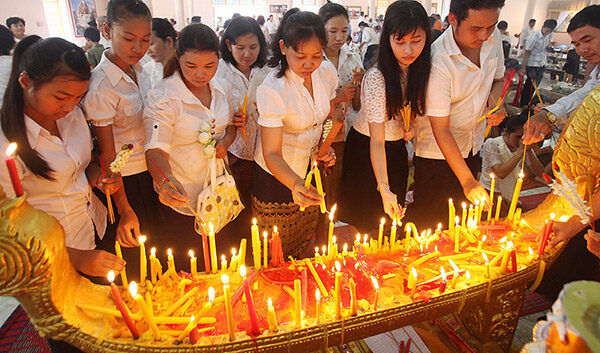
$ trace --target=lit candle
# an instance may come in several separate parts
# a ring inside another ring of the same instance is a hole
[[[341,267],[340,263],[336,260],[335,265],[336,270],[335,275],[334,298],[335,317],[337,320],[341,319],[341,280],[342,278]]]
[[[178,341],[183,342],[185,338],[197,324],[196,321],[196,319],[194,315],[191,315],[190,320],[190,321],[188,324],[178,337]]]
[[[469,286],[470,284],[470,280],[471,276],[469,271],[467,270],[466,269],[465,275],[466,281],[466,285]]]
[[[232,255],[230,263],[230,270],[234,272],[237,271],[237,262],[236,249],[234,248],[233,247],[231,251]]]
[[[304,259],[304,261],[309,270],[313,276],[314,279],[317,284],[318,288],[322,291],[324,296],[328,298],[328,294],[326,289],[324,285],[310,260],[311,259]]]
[[[263,266],[265,269],[268,267],[268,233],[269,232],[265,231],[263,233],[263,255],[264,259]]]
[[[190,269],[192,277],[195,278],[197,275],[197,258],[196,258],[194,253],[193,250],[189,250],[188,255],[189,253],[190,259]]]
[[[203,307],[200,311],[197,316],[201,319],[203,317],[211,310],[213,301],[214,301],[215,297],[215,291],[213,287],[209,287],[208,290],[208,301]]]
[[[270,331],[276,332],[279,330],[278,325],[277,318],[272,302],[271,298],[268,298],[268,312],[267,319]]]
[[[439,288],[439,293],[442,294],[443,294],[446,288],[447,284],[447,278],[446,273],[443,267],[443,266],[440,267],[441,277],[441,284]]]
[[[493,204],[495,188],[495,177],[494,173],[490,173],[491,182],[490,193],[490,200],[492,200],[492,204],[488,210],[487,220],[490,221],[491,221],[492,212],[493,208]]]
[[[405,250],[408,254],[410,252],[411,246],[411,239],[410,235],[411,231],[412,228],[409,225],[410,222],[405,225]]]
[[[409,289],[411,292],[411,298],[414,298],[416,291],[417,276],[417,272],[414,267],[410,270],[412,271],[409,273],[408,281],[408,285]]]
[[[213,274],[217,272],[217,261],[216,246],[214,228],[211,222],[209,222],[209,232],[208,236],[210,253],[211,265],[212,272]]]
[[[352,317],[357,315],[357,309],[358,307],[356,293],[356,284],[352,278],[351,278],[349,282],[349,285],[351,297],[351,301],[350,305],[351,313]]]
[[[522,210],[521,208],[517,208],[514,215],[513,220],[513,227],[516,229],[518,226],[520,222],[521,218]]]
[[[314,172],[313,170],[315,182],[317,189],[318,194],[323,198],[320,204],[320,210],[323,215],[326,211],[326,208],[324,196],[323,188],[321,180],[320,170],[319,170],[317,162],[314,162]]]
[[[176,273],[176,270],[173,256],[172,251],[170,248],[167,250],[168,256],[168,271],[169,269],[172,273]]]
[[[397,227],[397,223],[396,219],[394,219],[392,225],[390,235],[390,249],[392,252],[395,248],[396,238]]]
[[[457,265],[456,265],[452,259],[450,259],[448,260],[453,269],[453,276],[451,282],[451,289],[455,289],[456,284],[459,276],[460,276],[460,270]]]
[[[138,241],[140,245],[139,249],[140,251],[140,283],[143,287],[145,285],[147,273],[147,261],[145,248],[146,236],[142,235],[140,235]]]
[[[491,278],[490,267],[489,260],[486,254],[487,253],[482,253],[482,256],[484,260],[485,264],[485,268],[486,276],[487,278]]]
[[[12,185],[16,196],[19,197],[23,195],[23,191],[21,183],[19,177],[14,157],[14,153],[16,152],[17,148],[17,144],[13,142],[8,145],[6,152],[6,156],[5,162],[7,166]]]
[[[328,239],[328,255],[331,260],[332,254],[333,242],[334,222],[333,223],[334,215],[335,211],[337,207],[337,204],[334,204],[329,214],[329,218]]]
[[[459,252],[460,245],[460,241],[459,222],[458,217],[456,217],[455,227],[454,236],[455,243],[454,246],[454,252],[457,253]]]
[[[371,276],[371,280],[373,284],[373,286],[375,290],[375,294],[374,309],[372,310],[376,311],[378,307],[379,289],[379,287],[377,279],[373,276]]]
[[[497,221],[499,220],[501,207],[502,201],[502,196],[498,196],[496,208],[495,216],[494,220]]]
[[[453,233],[454,229],[455,212],[455,208],[454,206],[453,201],[451,198],[448,200],[449,216],[449,233]]]
[[[521,171],[517,180],[517,181],[510,206],[508,215],[507,219],[512,220],[516,209],[523,181],[524,176],[523,171]]]
[[[475,206],[473,216],[473,223],[472,227],[475,228],[476,228],[479,222],[480,208],[480,204],[479,200],[475,200]]]
[[[136,282],[132,281],[129,286],[129,290],[132,298],[136,301],[140,307],[144,320],[150,328],[154,336],[155,340],[160,340],[161,336],[160,332],[154,319],[151,309],[147,305],[142,296],[138,294],[137,290],[138,290]]]
[[[514,249],[511,249],[509,257],[510,257],[511,265],[511,272],[515,273],[516,271],[517,273],[517,262],[516,253],[516,249],[512,248]]]
[[[301,284],[299,279],[295,279],[294,282],[294,316],[295,328],[297,329],[302,327],[302,321],[301,298]]]
[[[321,305],[321,301],[320,290],[317,288],[315,292],[316,304],[316,323],[318,324],[320,323]]]
[[[470,204],[468,210],[467,222],[466,223],[467,227],[471,227],[474,225],[472,225],[474,217],[474,209],[472,204]]]
[[[228,328],[229,337],[230,341],[235,341],[235,332],[233,319],[233,315],[231,299],[231,295],[229,285],[229,277],[225,274],[221,277],[223,284],[223,288],[225,301],[225,305]]]
[[[238,263],[238,267],[242,265],[245,265],[246,255],[247,240],[244,237],[240,242],[240,247]]]
[[[385,222],[385,218],[382,217],[380,221],[378,237],[378,250],[381,250],[383,245],[383,235]]]
[[[343,248],[342,256],[345,257],[347,254],[347,243],[344,243]]]
[[[510,248],[512,244],[512,242],[508,241],[510,242],[507,242],[505,247],[503,247],[502,254],[502,258],[501,262],[500,271],[502,273],[506,273],[509,258],[510,254]]]
[[[483,235],[481,239],[478,243],[477,249],[482,249],[483,243],[486,241],[487,237],[486,235]]]
[[[138,330],[130,316],[129,312],[123,301],[118,288],[114,283],[115,275],[111,269],[108,274],[108,280],[110,284],[111,290],[115,303],[123,318],[134,339],[141,337]]]
[[[240,273],[243,279],[242,287],[244,292],[244,295],[246,299],[246,306],[247,306],[252,329],[251,331],[252,335],[256,336],[260,334],[260,330],[256,313],[254,303],[250,289],[249,283],[246,277],[246,269],[243,264],[240,268]]]
[[[121,276],[122,284],[125,290],[127,290],[128,282],[125,268],[123,268],[123,270],[121,272]],[[120,258],[121,259],[123,259],[122,252],[120,245],[118,241],[115,241],[115,250],[116,256]]]
[[[333,236],[332,239],[332,251],[331,249],[332,258],[336,258],[338,254],[337,247],[337,240],[336,236]]]
[[[150,253],[149,259],[150,265],[150,274],[151,282],[154,286],[155,285],[158,278],[157,268],[156,263],[156,248],[152,246]]]
[[[223,255],[221,257],[221,271],[222,273],[226,273],[228,264],[227,261],[226,257],[227,256]]]
[[[252,222],[251,231],[251,235],[253,256],[254,266],[255,270],[260,270],[261,266],[261,247],[258,227],[256,218],[253,218]]]
[[[305,179],[305,188],[310,191],[311,185],[312,180],[313,172],[311,169],[307,174],[306,178]],[[303,212],[305,209],[305,207],[300,207],[300,211]]]
[[[463,202],[462,205],[462,218],[461,223],[462,227],[466,227],[467,211],[467,206],[466,202]]]
[[[531,261],[534,259],[534,253],[532,248],[530,246],[528,249],[529,254],[528,256],[528,260]]]

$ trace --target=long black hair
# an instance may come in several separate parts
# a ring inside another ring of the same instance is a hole
[[[149,21],[153,21],[150,10],[144,2],[140,0],[110,0],[107,5],[107,11],[106,20],[110,28],[112,28],[114,24],[119,23],[129,18],[136,17],[141,17],[145,18]]]
[[[398,0],[390,5],[386,12],[380,39],[377,61],[377,66],[384,76],[386,89],[386,115],[389,120],[393,119],[401,112],[404,105],[410,103],[412,111],[421,116],[425,113],[425,100],[426,90],[431,68],[431,34],[428,16],[424,8],[419,2],[412,0]],[[426,39],[422,54],[409,66],[406,89],[403,93],[401,81],[401,69],[391,47],[390,36],[400,39],[420,28],[425,32]]]
[[[320,8],[318,14],[325,25],[331,18],[339,16],[344,16],[349,22],[349,16],[346,8],[338,3],[334,3],[328,0],[325,5]]]
[[[168,20],[161,18],[152,18],[152,31],[155,35],[157,37],[164,41],[165,41],[170,37],[172,38],[173,44],[176,44],[177,34],[172,24]]]
[[[257,59],[250,67],[262,67],[266,64],[267,46],[265,37],[257,21],[250,17],[241,16],[231,20],[224,33],[220,45],[220,52],[224,61],[237,67],[237,63],[228,47],[227,42],[228,41],[230,45],[234,45],[239,37],[243,35],[252,34],[256,36],[258,40],[260,49]]]
[[[37,152],[33,150],[28,140],[24,116],[25,101],[23,89],[19,82],[19,78],[22,73],[27,73],[35,89],[50,82],[57,77],[69,77],[79,81],[88,81],[91,76],[90,67],[83,50],[74,44],[61,38],[50,38],[42,40],[39,36],[28,36],[18,43],[14,51],[12,69],[4,98],[4,102],[0,111],[0,119],[2,130],[8,141],[16,142],[19,148],[17,152],[20,158],[34,175],[50,180],[55,180],[52,176],[53,171],[48,164]]]
[[[281,51],[279,43],[281,39],[286,47],[292,47],[295,51],[304,43],[316,37],[324,47],[326,43],[326,35],[323,23],[317,15],[311,12],[302,12],[297,8],[292,8],[284,14],[277,31],[272,41],[272,45],[273,55],[269,61],[269,66],[274,68],[280,66],[277,75],[278,78],[283,77],[289,66],[286,58]]]
[[[201,52],[206,51],[215,52],[218,58],[219,52],[219,45],[218,38],[212,29],[206,25],[200,23],[188,24],[179,34],[176,44],[176,55],[171,56],[167,62],[164,69],[164,78],[170,77],[172,75],[177,71],[181,72],[179,59],[188,50]]]

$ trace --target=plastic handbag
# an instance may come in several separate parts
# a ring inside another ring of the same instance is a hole
[[[232,220],[235,219],[244,208],[240,198],[240,195],[231,172],[223,159],[218,159],[214,157],[209,159],[209,171],[207,174],[202,191],[198,197],[196,211],[201,219],[196,218],[195,229],[199,234],[208,234],[209,222],[212,224],[214,232],[216,233]]]

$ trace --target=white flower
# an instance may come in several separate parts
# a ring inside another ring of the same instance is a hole
[[[204,148],[204,153],[206,157],[211,158],[215,155],[216,151],[215,147],[209,145]]]
[[[205,132],[210,133],[211,129],[211,128],[210,124],[206,122],[202,122],[200,126],[200,132]]]
[[[198,142],[203,145],[207,145],[210,142],[211,138],[210,132],[201,132],[198,137]]]

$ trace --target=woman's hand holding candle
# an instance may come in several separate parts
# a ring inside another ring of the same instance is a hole
[[[295,203],[300,206],[305,208],[309,206],[316,205],[320,205],[323,199],[323,197],[319,195],[317,191],[314,187],[306,188],[304,184],[304,180],[299,179],[294,185],[292,191],[292,196]]]

